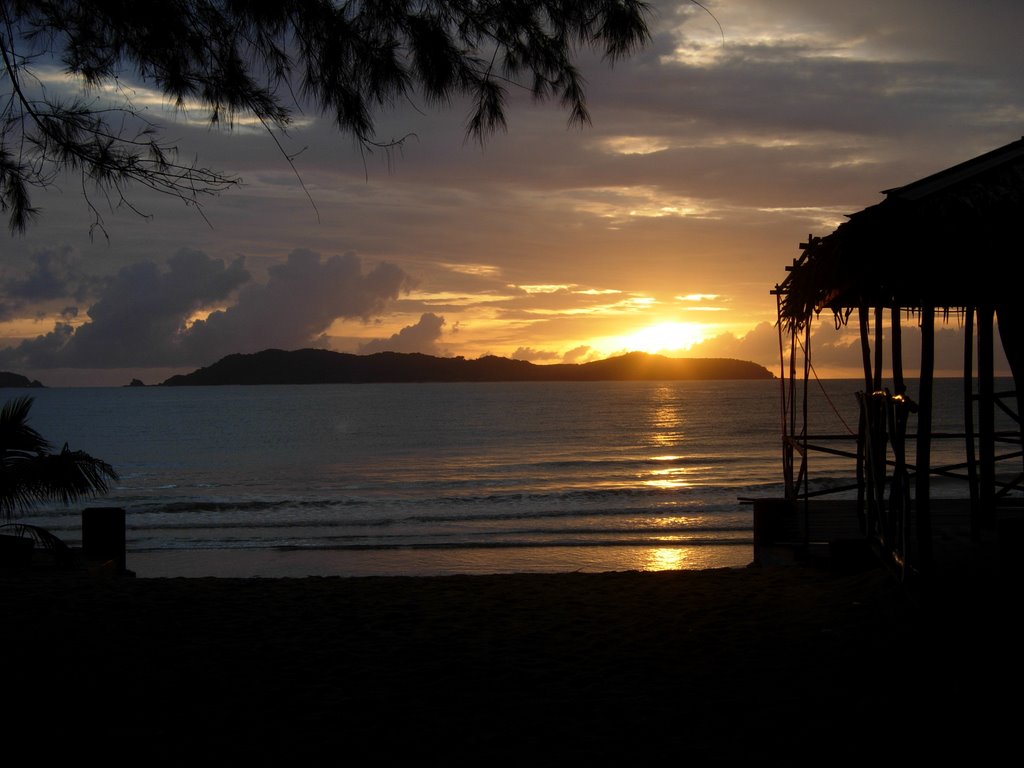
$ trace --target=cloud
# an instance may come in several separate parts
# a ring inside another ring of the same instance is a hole
[[[556,352],[539,350],[529,347],[519,347],[512,353],[511,358],[516,360],[529,361],[539,361],[560,359],[561,355]]]
[[[586,358],[591,351],[591,347],[588,345],[580,345],[570,350],[563,355],[563,362],[568,363],[574,363],[578,362],[582,359]]]
[[[855,330],[844,329],[838,332],[826,325],[813,334],[812,345],[812,360],[815,367],[822,371],[839,369],[859,372],[863,368],[860,340]],[[964,344],[964,328],[953,320],[946,324],[937,319],[934,343],[934,367],[938,375],[957,376],[963,372]],[[919,376],[921,356],[921,333],[919,327],[912,320],[901,325],[902,360],[905,376],[912,378]],[[994,363],[996,375],[1009,375],[1009,367],[997,331],[993,344]],[[883,334],[883,367],[886,376],[891,375],[891,337],[887,327]]]
[[[778,331],[770,322],[762,322],[742,337],[729,333],[725,333],[695,344],[688,351],[687,357],[710,357],[749,360],[773,368],[778,365],[779,351]]]
[[[326,331],[335,319],[369,319],[412,283],[409,276],[393,264],[381,263],[364,273],[361,259],[351,253],[324,259],[311,251],[294,250],[283,263],[270,267],[266,283],[253,282],[241,256],[228,263],[195,250],[182,250],[167,260],[165,268],[146,260],[121,269],[106,287],[102,295],[88,310],[89,321],[76,328],[60,321],[51,333],[24,342],[15,348],[0,351],[0,365],[24,368],[82,367],[90,368],[155,367],[208,364],[230,353],[256,351],[268,347],[293,348],[303,346]],[[213,309],[206,318],[189,323],[194,315]]]
[[[251,278],[241,257],[228,264],[194,250],[182,249],[166,261],[166,269],[146,260],[123,268],[108,282],[100,297],[86,312],[90,320],[76,328],[59,322],[51,333],[24,342],[14,349],[3,350],[0,359],[8,364],[33,368],[69,367],[148,367],[192,362],[186,341],[186,322],[193,313],[224,302],[241,285]]]
[[[534,362],[557,361],[562,363],[573,364],[590,361],[598,358],[598,356],[590,345],[580,345],[564,353],[536,349],[529,347],[520,347],[511,355],[512,359]]]
[[[57,300],[65,301],[70,299],[81,303],[101,285],[101,281],[84,273],[79,266],[79,257],[69,245],[55,248],[45,248],[37,250],[29,257],[30,268],[22,274],[0,280],[0,290],[5,300],[0,306],[0,320],[9,319],[29,306]]]
[[[236,305],[217,311],[192,326],[188,333],[190,349],[203,360],[213,360],[234,352],[250,352],[269,347],[289,349],[309,344],[311,340],[323,334],[336,319],[361,319],[365,321],[382,312],[389,302],[414,285],[412,278],[393,263],[381,262],[364,274],[362,260],[352,252],[323,259],[319,254],[305,249],[291,251],[286,262],[269,267],[267,283],[250,283],[240,291]]]
[[[358,350],[360,354],[369,354],[386,351],[405,353],[423,353],[437,356],[444,353],[437,343],[442,334],[442,329],[445,324],[445,318],[432,313],[424,313],[416,324],[405,327],[387,339],[375,339],[359,345]]]
[[[247,180],[245,186],[207,202],[208,228],[179,202],[130,191],[151,220],[134,217],[129,211],[110,212],[113,247],[88,241],[80,194],[55,188],[37,201],[46,208],[42,222],[19,241],[26,251],[0,282],[0,315],[17,321],[0,330],[7,337],[24,337],[25,319],[80,303],[80,315],[34,341],[68,361],[88,305],[75,297],[77,270],[112,275],[131,259],[161,263],[178,245],[246,255],[246,266],[260,276],[297,244],[323,254],[358,252],[365,259],[394,263],[377,290],[355,280],[349,282],[375,317],[374,297],[393,320],[385,329],[328,332],[354,350],[373,335],[389,336],[425,313],[443,317],[447,353],[474,356],[601,345],[647,325],[679,320],[714,323],[715,334],[689,355],[751,359],[778,371],[778,345],[770,290],[808,234],[827,235],[846,215],[880,201],[880,193],[1019,138],[1024,117],[1024,46],[1019,45],[1024,5],[1017,0],[734,0],[707,4],[725,29],[686,0],[655,0],[651,45],[611,67],[584,53],[580,67],[594,121],[583,131],[565,130],[565,114],[554,104],[532,105],[529,95],[510,92],[509,133],[495,135],[483,150],[464,142],[465,104],[421,111],[400,104],[380,116],[381,138],[416,134],[400,151],[362,155],[344,150],[328,121],[318,120],[281,139],[302,177],[301,186],[267,135],[172,125],[184,148]],[[303,280],[298,265],[283,265],[299,287],[293,296],[283,290],[286,274],[242,282],[234,295],[203,307],[216,312],[198,324],[188,324],[193,315],[176,309],[149,338],[148,358],[206,363],[227,352],[253,345],[295,346],[319,339],[336,310],[315,281],[334,273],[320,261]],[[814,341],[815,365],[857,372],[860,349],[838,333]],[[722,297],[700,317],[675,297],[712,293]],[[386,299],[400,272],[415,274],[421,284],[405,297]],[[72,243],[83,260],[61,262],[60,244]],[[660,301],[646,310],[629,304],[631,296]],[[27,253],[50,250],[54,256],[29,262]],[[581,361],[593,351],[567,353],[566,361]],[[144,327],[157,319],[139,314],[134,321]]]

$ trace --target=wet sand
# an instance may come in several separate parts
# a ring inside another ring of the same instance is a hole
[[[0,609],[3,617],[5,722],[9,757],[26,748],[39,756],[119,764],[360,765],[469,760],[483,764],[632,764],[656,758],[699,765],[717,762],[841,763],[885,757],[985,759],[1009,744],[1019,717],[1020,647],[1011,591],[969,584],[927,598],[907,594],[881,566],[842,574],[828,568],[794,565],[691,571],[476,576],[265,579],[124,578],[92,574],[0,574]]]

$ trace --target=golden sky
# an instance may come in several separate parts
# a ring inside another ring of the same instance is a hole
[[[295,158],[297,177],[266,132],[240,122],[233,131],[208,129],[199,113],[172,114],[140,84],[137,93],[185,154],[241,176],[245,184],[205,203],[204,218],[177,201],[129,191],[146,218],[100,201],[109,237],[89,235],[90,214],[75,181],[36,194],[43,215],[26,235],[7,237],[0,274],[0,368],[30,375],[48,385],[123,384],[135,376],[150,384],[237,352],[318,346],[349,352],[414,351],[471,357],[493,354],[542,362],[581,362],[631,350],[751,359],[779,371],[773,288],[809,233],[827,235],[849,214],[881,200],[881,193],[1020,138],[1024,121],[1024,49],[1020,42],[1024,5],[1014,0],[968,3],[945,0],[774,0],[707,0],[720,25],[692,2],[654,2],[651,45],[613,68],[590,55],[582,57],[593,124],[578,131],[556,106],[514,97],[507,130],[480,147],[465,138],[466,104],[438,110],[414,103],[380,115],[379,138],[410,136],[400,150],[366,155],[308,114],[280,142]],[[823,375],[857,375],[857,348],[824,317],[815,359]],[[958,369],[960,343],[955,323],[940,332],[939,368]]]

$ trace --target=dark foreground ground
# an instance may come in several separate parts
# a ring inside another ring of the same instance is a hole
[[[714,571],[416,578],[304,579],[145,579],[62,573],[0,574],[6,762],[25,752],[41,758],[109,764],[358,765],[471,761],[483,764],[632,764],[662,757],[678,764],[763,760],[789,764],[932,758],[985,760],[1013,744],[1021,713],[1021,598],[1015,586],[973,578],[935,595],[909,595],[879,566],[841,574],[822,567],[781,566]]]

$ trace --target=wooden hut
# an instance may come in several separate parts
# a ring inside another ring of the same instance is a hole
[[[812,537],[814,505],[807,481],[815,449],[838,451],[818,443],[807,422],[808,375],[811,369],[811,325],[824,312],[830,323],[859,325],[864,387],[858,393],[860,417],[854,449],[848,452],[856,467],[857,530],[906,577],[926,575],[934,568],[939,510],[969,515],[970,540],[978,543],[1011,530],[1017,523],[1006,503],[1020,483],[1020,430],[1015,392],[996,392],[994,385],[995,321],[1016,384],[1024,377],[1024,307],[1018,273],[1024,217],[1024,139],[885,193],[884,201],[856,213],[827,237],[810,236],[782,282],[775,287],[783,373],[783,465],[787,509],[796,510],[804,540]],[[961,322],[964,328],[963,383],[964,433],[954,436],[964,441],[963,465],[936,467],[931,460],[935,322]],[[918,323],[921,334],[920,371],[904,372],[901,327],[908,322]],[[955,502],[931,498],[932,477],[938,473],[963,477],[969,492]],[[1018,424],[1013,434],[995,430],[995,408],[1003,408]],[[1011,480],[995,468],[1009,466],[1000,462],[1014,462]],[[916,420],[916,434],[906,430]],[[918,391],[908,390],[912,378]]]

